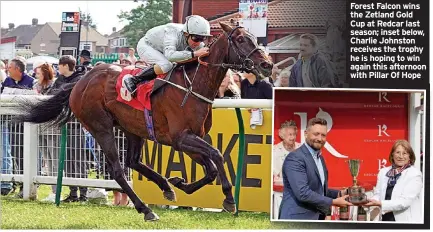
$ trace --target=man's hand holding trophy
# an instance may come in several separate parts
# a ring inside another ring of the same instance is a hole
[[[340,207],[340,220],[349,220],[349,213],[348,206],[358,206],[358,214],[361,212],[363,216],[365,213],[364,209],[362,207],[374,205],[374,202],[368,200],[365,192],[365,188],[358,185],[357,176],[358,178],[360,168],[361,160],[357,159],[349,159],[347,161],[351,175],[353,178],[353,184],[351,187],[340,190],[339,195],[340,197],[334,200],[333,203],[334,206]],[[361,218],[359,214],[358,216],[359,220]],[[361,220],[365,220],[364,216]]]

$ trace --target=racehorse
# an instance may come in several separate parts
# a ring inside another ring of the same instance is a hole
[[[205,174],[204,178],[192,183],[186,183],[184,179],[177,177],[167,179],[142,163],[141,154],[144,139],[149,139],[149,133],[146,127],[146,118],[142,112],[116,100],[118,94],[115,88],[118,77],[122,70],[120,66],[109,64],[102,64],[95,67],[83,76],[78,82],[64,85],[59,92],[51,98],[23,105],[21,109],[24,113],[14,120],[21,122],[43,123],[52,126],[63,126],[74,116],[88,130],[100,145],[111,168],[111,173],[115,180],[132,201],[138,213],[143,213],[145,220],[159,220],[159,216],[143,203],[128,184],[121,166],[114,136],[113,127],[118,128],[124,132],[127,140],[127,154],[125,158],[125,164],[130,168],[135,170],[158,185],[163,192],[163,196],[170,201],[176,201],[175,193],[169,183],[190,195],[207,184],[211,183],[219,175],[224,195],[223,209],[229,212],[236,212],[236,207],[232,192],[232,186],[227,177],[224,167],[224,160],[222,154],[203,139],[210,129],[212,124],[212,104],[228,68],[236,69],[254,73],[261,78],[270,76],[273,65],[266,55],[258,46],[254,36],[241,27],[233,28],[225,23],[220,23],[223,32],[209,45],[209,54],[194,61],[182,65],[186,69],[173,71],[168,83],[162,86],[151,95],[151,99],[154,130],[154,137],[158,143],[172,147],[176,150],[184,152],[204,168]],[[192,80],[188,86],[186,76],[193,76]]]

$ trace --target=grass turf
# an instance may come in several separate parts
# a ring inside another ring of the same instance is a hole
[[[188,210],[182,209],[162,209],[154,207],[154,212],[158,214],[160,220],[156,222],[145,222],[143,218],[144,214],[138,214],[134,208],[86,203],[61,203],[59,207],[52,203],[47,203],[39,201],[26,201],[14,198],[12,194],[1,198],[1,223],[0,227],[3,229],[278,229],[299,228],[300,225],[295,223],[272,223],[269,219],[269,214],[265,213],[243,212],[239,212],[239,218],[224,212],[220,213]],[[50,192],[50,186],[40,186],[38,190],[38,199],[44,199]],[[67,187],[63,187],[62,192],[63,194],[68,192]],[[109,202],[112,202],[112,194],[110,191]],[[305,228],[307,224],[303,224],[300,228]]]

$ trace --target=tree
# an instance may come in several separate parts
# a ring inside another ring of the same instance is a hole
[[[147,0],[144,4],[140,4],[137,8],[133,9],[129,12],[122,11],[117,17],[122,21],[127,21],[127,25],[123,29],[123,33],[128,40],[128,44],[132,47],[136,47],[137,44],[140,38],[142,38],[148,30],[154,27],[165,24],[171,22],[172,18],[172,0]]]
[[[86,26],[90,26],[92,28],[96,29],[97,27],[95,23],[94,23],[92,18],[89,12],[82,12],[80,8],[79,10],[80,14],[80,18],[82,21],[82,25]]]

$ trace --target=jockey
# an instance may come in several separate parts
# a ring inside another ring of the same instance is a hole
[[[137,76],[126,78],[124,80],[124,85],[134,98],[136,94],[135,92],[138,84],[147,80],[153,80],[159,75],[167,73],[173,68],[173,62],[182,62],[205,54],[210,50],[205,45],[203,41],[208,37],[212,36],[210,33],[210,25],[208,21],[202,17],[197,15],[191,15],[186,18],[186,23],[184,24],[169,23],[164,25],[158,26],[149,30],[144,37],[140,39],[137,45],[137,51],[141,59],[147,63],[153,65],[148,68],[141,71]]]

